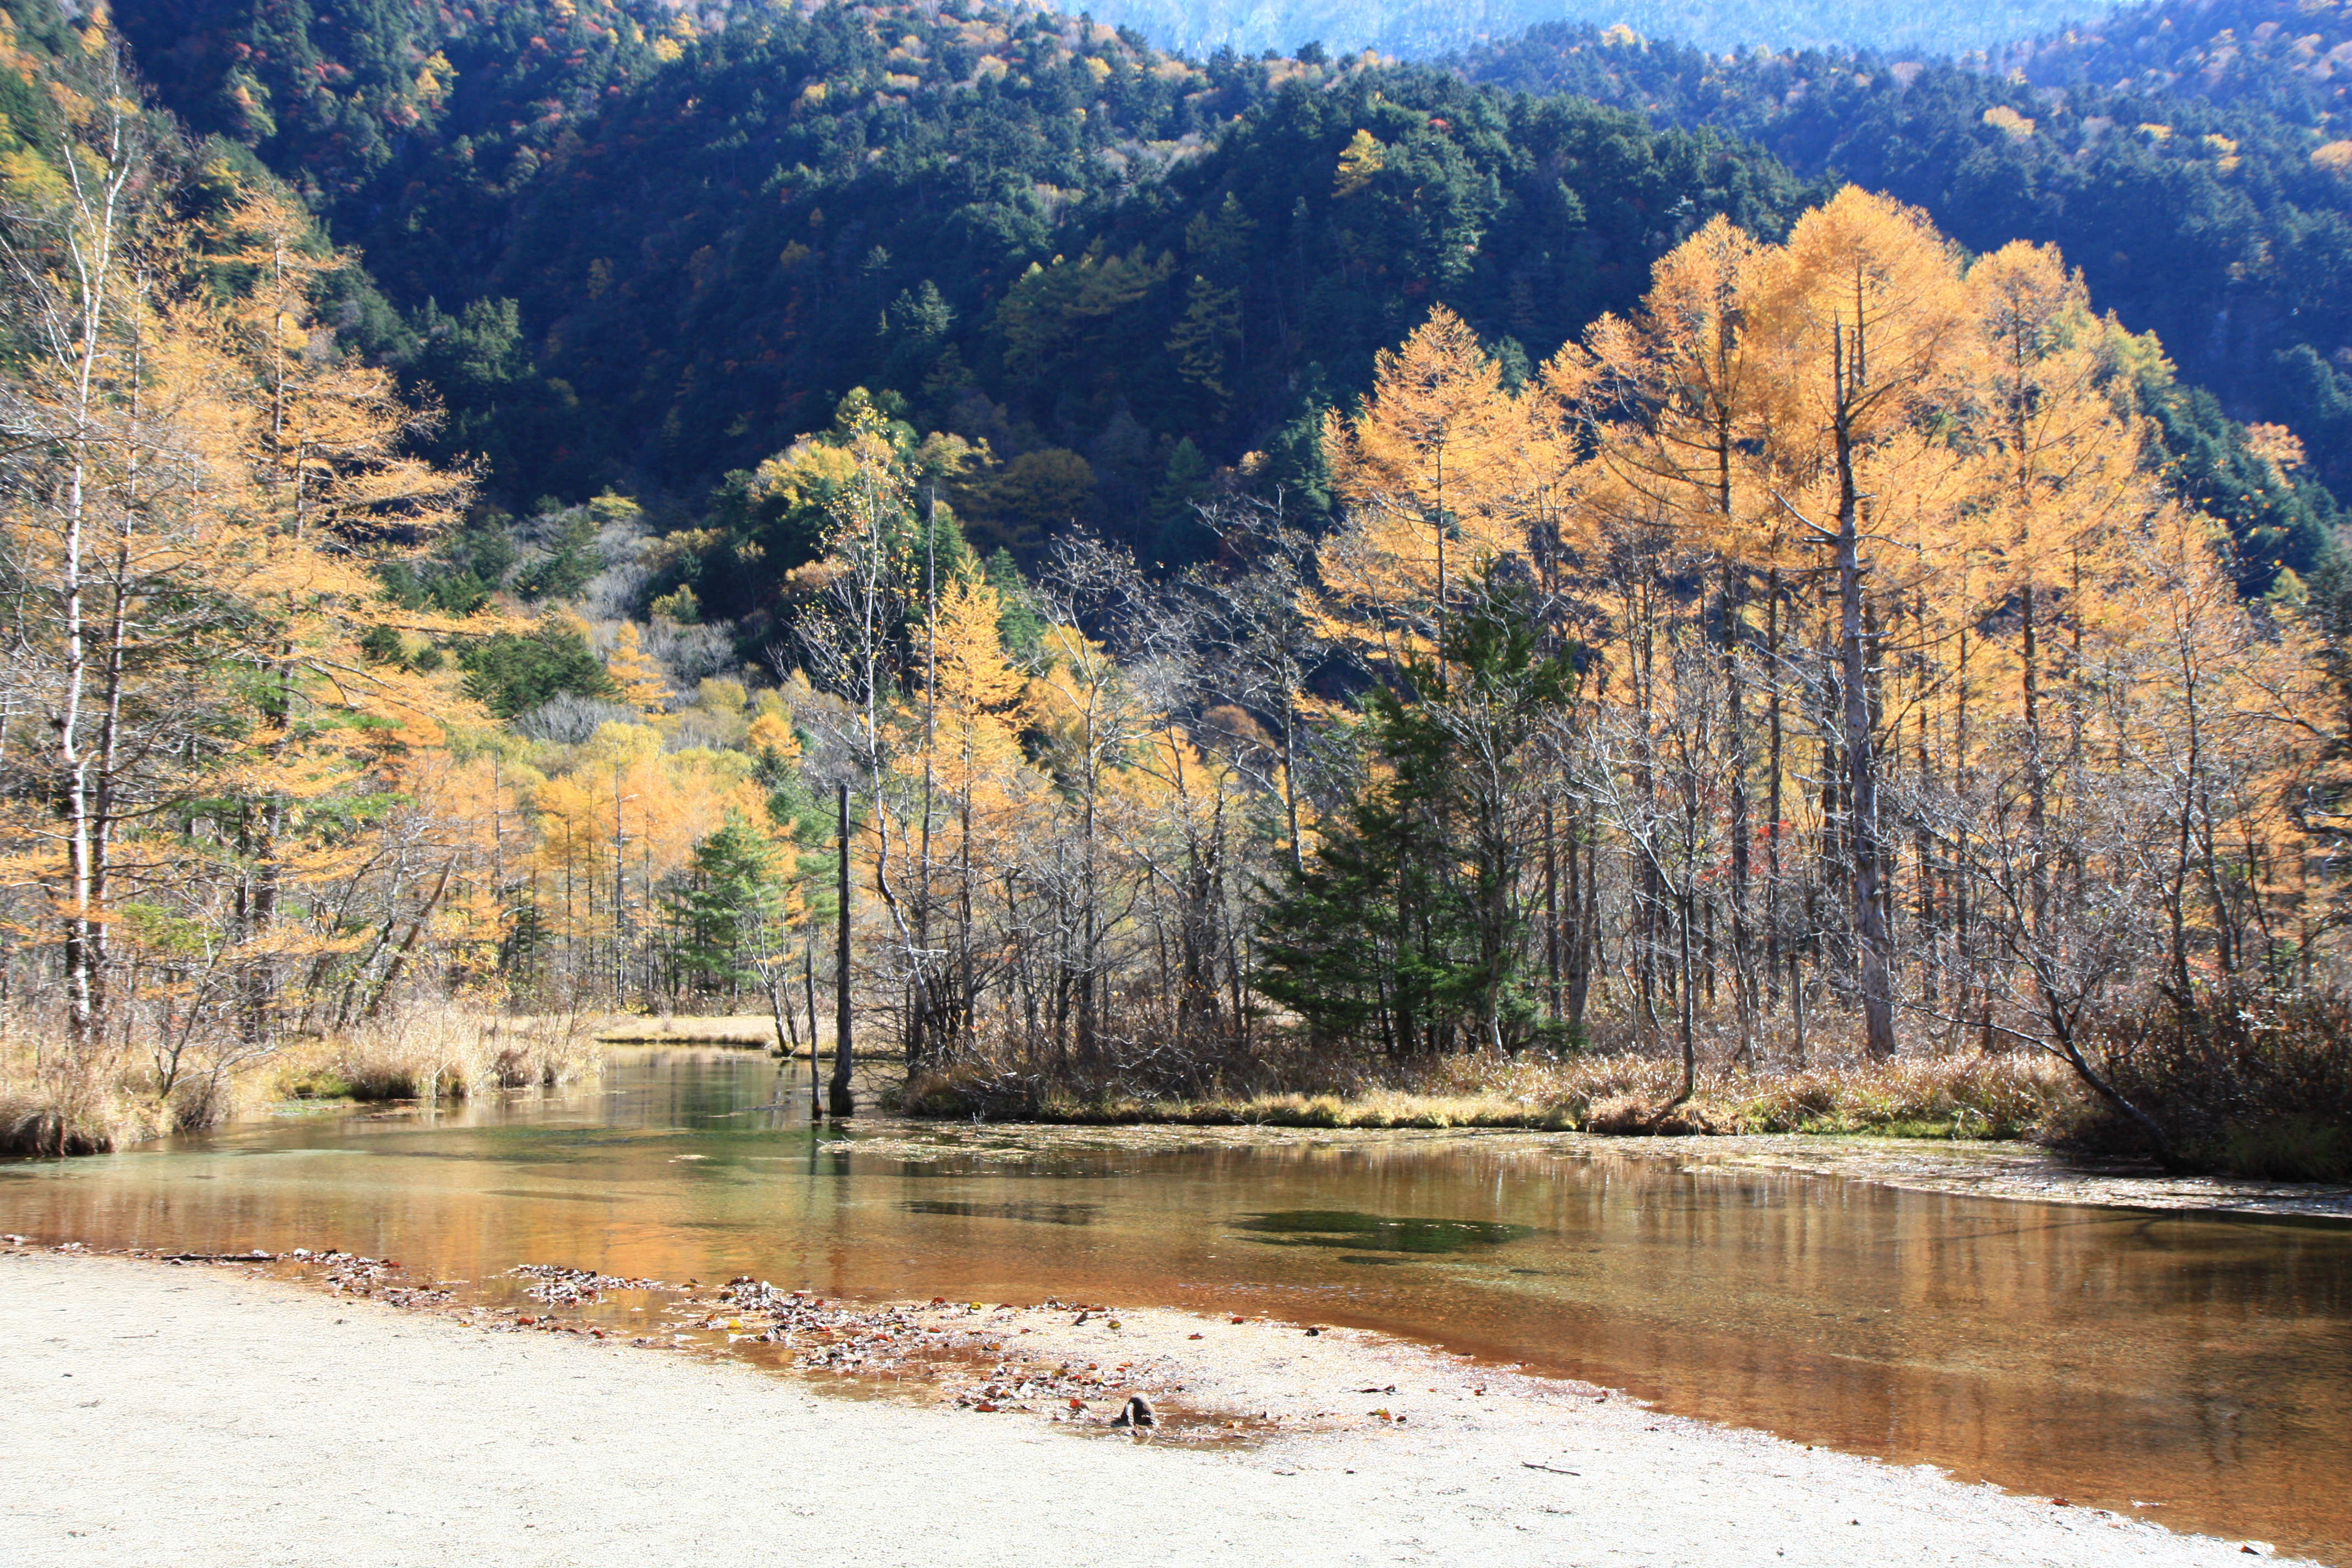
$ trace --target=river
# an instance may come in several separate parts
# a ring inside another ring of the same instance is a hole
[[[449,1110],[315,1111],[247,1122],[103,1158],[0,1163],[0,1229],[93,1246],[221,1251],[331,1247],[404,1262],[413,1277],[464,1279],[488,1297],[515,1263],[554,1263],[673,1281],[751,1275],[832,1295],[1027,1300],[1043,1298],[1236,1310],[1365,1327],[1626,1390],[1672,1410],[2231,1536],[2253,1536],[2344,1564],[2352,1554],[2352,1226],[2053,1205],[1903,1192],[1861,1181],[1713,1165],[1701,1140],[1678,1157],[1621,1153],[1588,1139],[1293,1134],[1260,1144],[1093,1133],[927,1150],[919,1124],[811,1128],[804,1085],[751,1053],[619,1051],[601,1083]]]

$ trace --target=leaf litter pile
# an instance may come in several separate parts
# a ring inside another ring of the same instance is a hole
[[[1113,1349],[1094,1359],[1040,1352],[1019,1344],[1034,1328],[1021,1320],[1045,1318],[1117,1330],[1120,1321],[1108,1308],[1050,1299],[1031,1307],[931,1299],[929,1302],[853,1303],[740,1276],[709,1294],[686,1293],[667,1306],[666,1323],[671,1343],[694,1343],[697,1336],[720,1336],[734,1353],[781,1367],[851,1381],[877,1392],[898,1393],[978,1414],[1024,1413],[1058,1423],[1154,1431],[1165,1436],[1202,1440],[1270,1429],[1274,1423],[1255,1415],[1236,1416],[1185,1405],[1178,1364],[1165,1356],[1108,1360]]]
[[[492,1332],[543,1332],[730,1357],[861,1394],[904,1397],[977,1414],[1018,1413],[1057,1424],[1199,1443],[1263,1436],[1297,1424],[1267,1413],[1217,1410],[1185,1401],[1181,1367],[1170,1356],[1118,1356],[1118,1315],[1108,1306],[1048,1299],[1033,1306],[950,1301],[858,1303],[740,1276],[719,1287],[623,1277],[550,1264],[524,1264],[460,1297],[467,1279],[411,1280],[400,1262],[328,1248],[297,1247],[285,1252],[168,1253],[148,1248],[121,1249],[115,1255],[174,1265],[240,1266],[251,1275],[296,1281],[403,1310],[425,1310]],[[1098,1355],[1044,1353],[1018,1342],[1040,1327],[1088,1326],[1109,1331]],[[66,1243],[55,1251],[88,1254],[81,1243]]]

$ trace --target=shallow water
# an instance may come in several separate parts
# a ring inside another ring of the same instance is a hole
[[[1541,1140],[1299,1139],[1276,1145],[1156,1150],[1078,1134],[1011,1160],[948,1148],[932,1157],[807,1125],[804,1085],[750,1054],[621,1052],[600,1086],[449,1113],[303,1114],[94,1160],[0,1164],[0,1228],[53,1241],[209,1251],[330,1247],[404,1261],[412,1277],[490,1281],[519,1262],[551,1262],[675,1281],[749,1274],[832,1296],[1087,1300],[1262,1311],[1295,1321],[1357,1324],[1632,1391],[1669,1409],[1979,1479],[2352,1563],[2352,1226],[2045,1205],[1900,1192],[1859,1182],[1708,1165],[1703,1143],[1680,1159],[1596,1152]]]

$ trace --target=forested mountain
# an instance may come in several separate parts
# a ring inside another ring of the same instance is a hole
[[[1258,451],[1276,481],[1313,488],[1303,418],[1364,384],[1372,357],[1441,298],[1538,358],[1601,310],[1630,303],[1654,257],[1718,211],[1771,233],[1796,206],[1781,171],[1704,132],[1650,132],[1630,114],[1473,87],[1443,71],[1291,61],[1183,62],[1106,28],[1023,11],[759,13],[706,34],[682,15],[661,35],[620,12],[504,12],[496,30],[403,10],[387,27],[402,39],[348,65],[324,27],[268,35],[240,10],[205,18],[133,5],[123,23],[146,55],[167,56],[165,100],[296,178],[417,325],[417,342],[393,347],[450,403],[454,448],[483,452],[510,503],[617,485],[698,500],[717,479],[823,425],[854,385],[894,388],[919,423],[989,444],[997,461],[956,497],[979,538],[1018,545],[1074,517],[1105,525],[1147,550],[1220,468]]]
[[[1335,0],[1099,0],[1090,9],[1098,19],[1137,28],[1160,47],[1202,56],[1226,47],[1246,54],[1289,50],[1310,39],[1337,53],[1371,49],[1407,58],[1424,58],[1549,25],[1626,26],[1649,36],[1675,37],[1714,50],[1849,47],[1948,52],[1995,47],[2099,15],[2106,8],[2099,0],[2000,0],[1976,6],[1951,2],[1904,6],[1883,0],[1756,0],[1735,5],[1696,0],[1373,0],[1369,4],[1341,4]]]
[[[403,312],[355,295],[346,329],[448,405],[441,454],[481,457],[492,495],[515,510],[619,488],[647,499],[675,541],[653,587],[693,586],[716,614],[755,611],[814,546],[805,510],[754,470],[864,385],[892,416],[941,435],[933,481],[979,543],[1024,552],[1076,521],[1171,563],[1198,552],[1190,503],[1222,486],[1322,505],[1313,420],[1368,385],[1372,356],[1442,301],[1475,327],[1517,379],[1602,311],[1628,305],[1654,258],[1718,212],[1769,237],[1834,180],[1850,178],[1919,204],[1971,248],[2054,239],[2130,329],[2158,332],[2181,382],[2148,357],[2144,395],[2191,491],[2231,519],[2253,590],[2283,564],[2307,574],[2327,547],[2330,498],[2221,412],[2287,426],[2338,487],[2352,479],[2352,238],[2333,132],[2343,13],[2263,6],[2139,14],[2001,56],[2002,68],[1821,52],[1725,58],[1612,31],[1549,27],[1465,58],[1458,71],[1301,56],[1191,61],[1150,48],[1136,32],[1026,9],[856,7],[711,11],[535,0],[483,14],[414,5],[257,12],[215,0],[132,0],[121,21],[163,99],[194,128],[297,184]],[[761,572],[723,570],[721,541],[757,546]]]
[[[2017,237],[2057,244],[2086,274],[2095,303],[2160,336],[2186,379],[2207,386],[2243,417],[2284,423],[2301,434],[2322,473],[2340,490],[2352,480],[2352,128],[2347,123],[2347,89],[2352,86],[2352,7],[2315,0],[2225,0],[2127,12],[2100,27],[2003,51],[1992,62],[1905,59],[1864,52],[1780,53],[1726,59],[1690,48],[1587,29],[1546,28],[1465,58],[1472,77],[1529,91],[1566,91],[1642,110],[1662,124],[1706,125],[1760,144],[1803,177],[1851,180],[1924,206],[1961,243],[1985,250]]]
[[[1990,52],[1988,64],[2001,72],[2021,71],[2037,85],[2062,86],[2081,83],[2163,88],[2217,101],[2264,103],[2294,114],[2342,110],[2352,60],[2352,25],[2344,7],[2331,0],[2298,0],[2287,6],[2272,0],[2187,0],[2179,4],[2147,4],[2118,11],[2094,25],[2072,27],[2053,36],[2021,37]]]

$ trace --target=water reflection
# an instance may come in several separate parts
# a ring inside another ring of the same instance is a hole
[[[832,1294],[1169,1303],[1378,1328],[1629,1389],[1677,1410],[2120,1509],[2145,1499],[2168,1525],[2251,1534],[2352,1563],[2352,1511],[2341,1482],[2352,1426],[2352,1231],[2325,1225],[2036,1206],[1906,1193],[1823,1178],[1713,1167],[1703,1162],[1560,1152],[1527,1139],[1440,1146],[1357,1141],[1148,1153],[1108,1139],[1013,1162],[952,1150],[917,1160],[807,1123],[804,1087],[757,1057],[625,1053],[603,1085],[562,1098],[420,1113],[297,1117],[101,1160],[0,1166],[0,1228],[96,1244],[213,1250],[336,1247],[481,1283],[526,1260],[679,1281],[747,1273]]]

